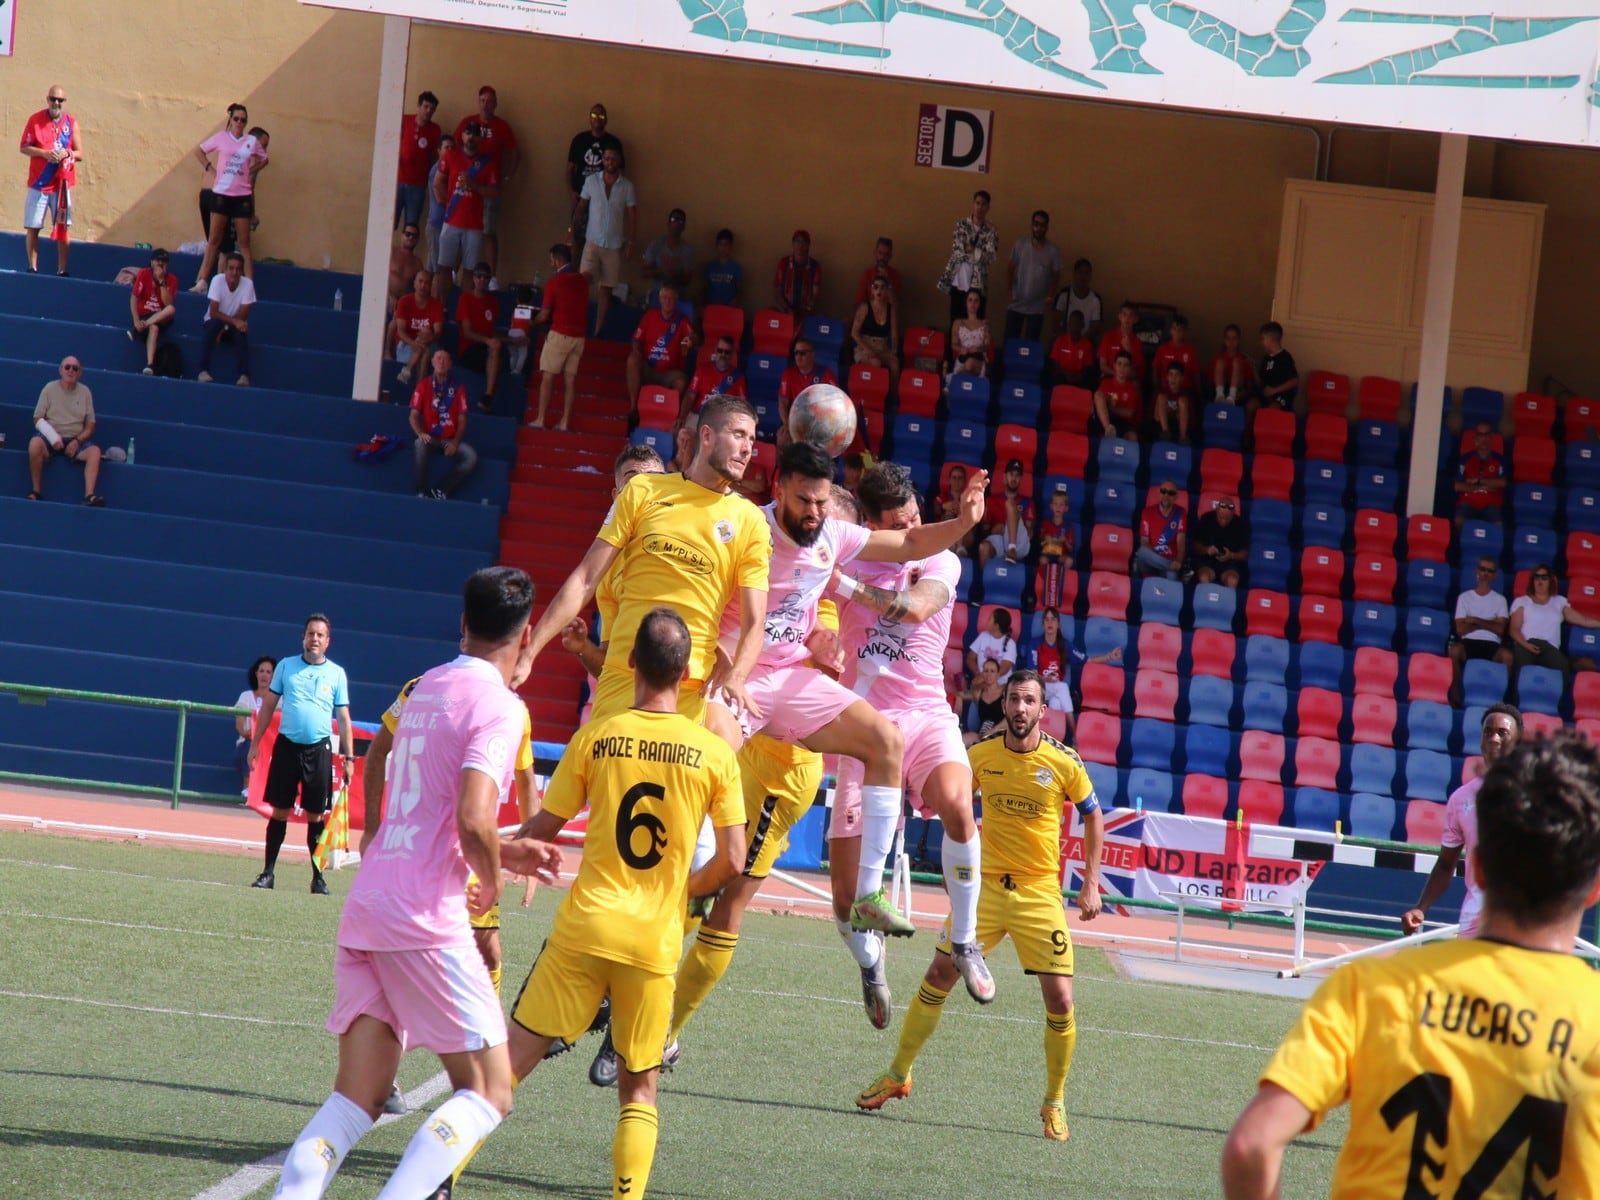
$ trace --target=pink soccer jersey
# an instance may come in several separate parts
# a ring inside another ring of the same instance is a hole
[[[461,852],[456,816],[462,773],[471,768],[492,777],[503,800],[512,785],[515,759],[523,731],[523,707],[497,670],[484,660],[463,655],[426,673],[412,691],[401,716],[390,757],[386,809],[376,840],[363,857],[343,911],[337,944],[352,949],[389,951],[468,946],[473,942],[464,890],[470,870]]]
[[[1446,807],[1445,826],[1441,836],[1441,846],[1446,847],[1462,847],[1462,864],[1469,864],[1478,840],[1476,817],[1476,798],[1483,781],[1481,775],[1460,786],[1449,796]],[[1459,937],[1471,937],[1476,935],[1481,912],[1482,893],[1473,882],[1469,866],[1464,878],[1466,893],[1460,910]]]
[[[943,656],[949,638],[952,608],[948,604],[928,620],[920,623],[890,621],[859,604],[843,602],[840,610],[841,638],[847,655],[843,682],[880,711],[914,709],[931,705],[948,708],[943,679]],[[861,584],[893,590],[905,590],[926,577],[946,583],[953,598],[960,579],[960,559],[948,550],[926,559],[906,564],[862,563],[849,572]]]

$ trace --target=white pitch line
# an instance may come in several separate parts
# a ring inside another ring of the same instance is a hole
[[[0,990],[0,997],[72,1004],[153,1014],[294,1028],[317,1029],[325,1028],[320,1023],[274,1019],[244,1015],[185,1010],[166,1007],[139,1005],[80,997],[9,990]]]
[[[196,1194],[193,1200],[242,1200],[274,1182],[280,1174],[288,1152],[288,1147],[242,1168],[222,1181]],[[412,1114],[448,1089],[448,1077],[441,1071],[412,1091],[403,1094],[408,1114],[381,1116],[375,1124],[379,1126],[403,1119],[404,1115]]]
[[[233,941],[247,941],[306,946],[317,946],[325,943],[308,939],[293,939],[243,934],[225,931],[220,932],[178,927],[169,927],[143,923],[118,922],[94,918],[75,917],[15,910],[0,910],[0,918],[13,918],[45,921],[53,924],[74,923],[138,931],[223,939]]]
[[[105,875],[124,878],[151,880],[167,883],[242,889],[246,884],[236,882],[198,879],[181,876],[147,874],[105,868],[7,858],[0,858],[0,864],[53,870]]]

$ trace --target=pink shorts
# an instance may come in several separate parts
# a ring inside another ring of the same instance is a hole
[[[885,711],[883,715],[889,718],[904,734],[903,779],[910,792],[913,805],[925,818],[934,812],[922,799],[923,786],[934,769],[950,762],[971,769],[956,714],[946,707],[925,709]],[[860,837],[861,791],[865,769],[859,760],[841,756],[830,819],[829,838]]]
[[[421,1047],[438,1055],[485,1049],[506,1042],[507,1032],[501,1004],[475,944],[462,947],[388,951],[337,948],[335,967],[335,1002],[326,1027],[335,1034],[344,1035],[359,1016],[369,1015],[389,1025],[405,1050]]]
[[[746,690],[763,715],[760,719],[753,718],[739,705],[719,690],[711,698],[729,709],[737,717],[746,738],[760,733],[779,741],[798,744],[836,719],[861,698],[815,668],[796,665],[769,669],[758,668],[747,683]]]

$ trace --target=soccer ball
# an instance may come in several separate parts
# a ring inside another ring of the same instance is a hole
[[[789,433],[794,440],[808,442],[818,447],[831,458],[839,457],[853,441],[856,433],[857,417],[854,403],[844,391],[830,384],[813,384],[801,391],[791,405],[788,423]]]

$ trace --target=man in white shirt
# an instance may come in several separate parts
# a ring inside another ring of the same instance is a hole
[[[213,378],[209,371],[211,356],[218,343],[229,339],[237,348],[240,374],[236,382],[239,387],[250,386],[248,358],[248,318],[257,298],[252,280],[243,275],[243,256],[237,253],[227,255],[223,274],[212,277],[208,292],[208,314],[202,330],[200,370],[197,377],[200,382],[212,382]]]
[[[1456,636],[1448,648],[1454,671],[1451,699],[1460,705],[1462,676],[1465,661],[1478,659],[1495,661],[1510,666],[1513,656],[1503,643],[1508,621],[1508,606],[1505,597],[1492,589],[1497,569],[1494,559],[1483,557],[1477,562],[1475,587],[1460,593],[1455,607],[1453,629]]]
[[[621,175],[621,153],[607,149],[602,156],[602,171],[587,177],[580,193],[573,226],[569,228],[569,239],[579,222],[585,225],[586,237],[578,271],[598,285],[595,335],[600,336],[610,307],[612,291],[621,281],[621,263],[633,251],[636,221],[636,195],[631,181]]]

